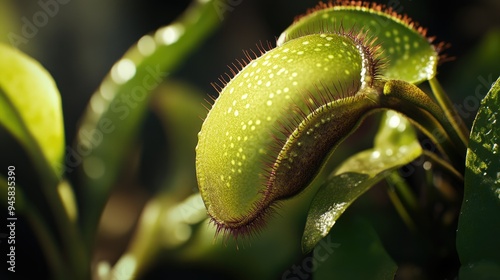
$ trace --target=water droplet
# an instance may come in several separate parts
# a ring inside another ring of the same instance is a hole
[[[342,179],[348,179],[349,177],[349,175],[347,174],[341,174],[340,177]]]
[[[185,28],[180,24],[173,24],[160,29],[155,33],[155,36],[156,40],[166,45],[169,45],[176,42],[183,33]]]
[[[336,220],[344,210],[347,203],[343,202],[345,203],[340,203],[330,206],[326,212],[322,214],[316,222],[315,225],[316,229],[318,229],[321,233],[321,235],[326,236],[330,230],[333,225],[335,224]]]
[[[134,76],[136,72],[136,68],[134,63],[132,60],[124,58],[119,61],[112,67],[111,72],[111,76],[113,80],[114,81],[118,84],[122,84],[126,82]]]
[[[147,56],[153,53],[156,49],[156,44],[153,37],[149,35],[145,35],[139,40],[137,46],[139,51],[142,55]]]
[[[93,95],[90,101],[90,105],[93,111],[97,113],[97,114],[101,114],[106,108],[107,103],[102,96],[103,95]]]
[[[432,163],[429,161],[425,161],[423,165],[423,168],[428,171],[432,168]]]
[[[113,99],[117,92],[116,89],[116,84],[109,80],[105,80],[101,85],[99,89],[101,95],[105,100],[110,101]]]

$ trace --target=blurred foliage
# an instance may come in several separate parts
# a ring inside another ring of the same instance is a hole
[[[63,158],[65,140],[64,136],[62,111],[59,92],[52,77],[39,63],[17,50],[2,44],[0,48],[0,124],[8,130],[29,152],[32,159],[41,173],[46,172],[42,166],[48,162],[52,171],[58,178],[62,172],[60,164]]]

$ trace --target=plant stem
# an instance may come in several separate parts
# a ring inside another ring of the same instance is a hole
[[[71,274],[64,262],[62,253],[59,249],[50,230],[47,228],[47,224],[42,217],[39,216],[37,211],[36,211],[30,207],[27,207],[26,212],[26,216],[34,231],[48,263],[51,268],[51,272],[54,278],[59,280],[63,280],[73,278],[74,275]]]
[[[386,179],[390,187],[388,191],[389,197],[393,203],[397,211],[404,221],[412,231],[417,231],[417,225],[414,219],[416,217],[421,217],[421,212],[419,208],[417,200],[413,193],[411,192],[410,188],[406,182],[396,171],[392,171]]]
[[[409,117],[419,125],[424,128],[427,136],[431,138],[435,144],[443,146],[452,163],[457,166],[459,170],[462,170],[463,161],[467,147],[467,141],[461,132],[457,131],[445,114],[443,110],[440,106],[418,87],[412,84],[403,81],[395,80],[388,80],[384,86],[384,95],[382,96],[384,105],[391,109],[401,112]],[[441,131],[442,129],[446,134],[443,139]]]
[[[56,239],[62,240],[63,253],[67,260],[61,255],[61,259],[69,263],[70,274],[72,279],[88,279],[90,276],[90,267],[85,248],[83,244],[82,239],[77,229],[77,225],[71,221],[58,192],[58,187],[60,180],[56,170],[51,166],[38,143],[29,132],[26,127],[23,127],[28,138],[26,147],[30,152],[33,164],[41,179],[40,185],[42,190],[43,198],[31,197],[35,205],[38,199],[38,206],[41,207],[49,206],[48,216],[44,218],[47,223],[51,220],[55,221],[56,230],[49,233],[56,234]],[[36,233],[42,239],[47,238],[48,231],[43,231],[47,226],[41,227],[36,224],[32,224]],[[52,271],[57,276],[57,271]],[[29,211],[36,211],[34,208]],[[26,199],[31,200],[27,196]]]
[[[86,254],[86,250],[76,224],[71,221],[69,216],[58,192],[58,186],[60,180],[43,155],[41,149],[37,143],[33,142],[36,148],[37,152],[34,156],[34,164],[36,169],[40,175],[41,179],[40,183],[45,201],[45,204],[49,206],[50,217],[45,217],[45,219],[53,219],[56,226],[56,230],[50,233],[56,234],[57,239],[62,240],[62,246],[63,250],[61,258],[68,263],[69,268],[69,273],[72,279],[89,279],[90,275],[90,268],[89,259]],[[35,232],[44,240],[48,233],[42,230],[46,227],[41,227],[37,224],[33,224]],[[53,274],[58,274],[54,270]],[[35,209],[29,209],[31,212]]]
[[[455,177],[459,180],[463,182],[464,178],[462,174],[458,171],[449,163],[430,151],[424,150],[423,152],[426,157],[430,159],[433,163],[439,166],[444,170],[451,175]]]
[[[460,173],[447,162],[442,159],[437,155],[429,151],[424,151],[425,156],[432,164],[432,169],[426,170],[427,173],[430,178],[429,179],[428,186],[435,186],[432,191],[438,191],[441,197],[445,198],[448,202],[457,203],[460,199],[459,200],[460,195],[459,195],[461,187],[455,188],[451,187],[452,185],[449,179],[453,178],[459,181],[459,186],[463,186],[464,180],[463,174]],[[446,180],[439,176],[434,176],[437,169],[442,171],[446,174],[452,177],[443,176],[449,180],[438,182],[435,180]]]
[[[417,227],[407,210],[404,206],[400,198],[396,193],[394,189],[388,189],[388,195],[396,210],[404,222],[412,232],[416,232],[417,231]]]
[[[54,234],[48,226],[48,222],[38,209],[35,209],[34,204],[24,195],[22,187],[18,184],[16,190],[16,209],[20,215],[24,216],[32,228],[44,255],[51,270],[54,279],[63,280],[72,278],[72,276],[69,272],[63,260],[61,249],[54,238]],[[5,193],[7,193],[8,185],[6,184],[7,180],[0,173],[0,189]]]
[[[470,133],[463,120],[455,108],[439,82],[436,76],[428,80],[435,98],[440,106],[443,110],[446,117],[453,127],[465,145],[467,145],[468,141],[468,137],[469,133]]]

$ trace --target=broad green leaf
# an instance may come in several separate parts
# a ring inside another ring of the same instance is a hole
[[[195,1],[175,22],[141,38],[113,67],[96,92],[92,96],[87,110],[78,133],[75,158],[70,167],[83,167],[82,182],[82,200],[84,212],[81,213],[83,230],[88,241],[91,242],[99,217],[109,193],[119,174],[125,157],[137,133],[144,116],[151,93],[168,75],[168,71],[173,71],[191,51],[200,46],[200,44],[220,22],[218,10],[214,9],[214,1]]]
[[[461,267],[460,272],[460,276],[459,274],[461,280],[496,280],[500,279],[500,267],[497,263],[485,261],[482,261],[467,265]]]
[[[315,247],[313,257],[316,265],[314,266],[313,275],[313,280],[346,279],[360,279],[383,280],[394,279],[397,268],[396,264],[385,250],[374,229],[366,221],[359,219],[341,219],[335,228],[335,231],[331,233],[325,238]]]
[[[302,241],[303,252],[311,251],[321,239],[327,236],[336,221],[349,206],[361,195],[386,176],[392,171],[412,161],[422,154],[422,150],[416,136],[414,129],[406,119],[393,111],[386,111],[385,117],[381,123],[381,127],[374,141],[374,148],[360,152],[347,159],[321,187],[316,194],[312,202],[309,211]]]
[[[500,266],[500,146],[500,77],[483,100],[473,125],[467,152],[466,162],[464,199],[459,220],[457,236],[457,248],[463,268],[473,266],[479,262],[488,261]]]
[[[37,167],[38,171],[44,173],[43,166],[49,164],[54,174],[60,175],[65,142],[60,96],[57,88],[51,76],[37,61],[16,49],[0,43],[0,125],[13,135],[28,152]],[[48,176],[46,173],[41,176]]]
[[[318,9],[298,19],[281,34],[278,45],[298,37],[313,33],[337,32],[342,29],[348,32],[364,32],[369,39],[374,38],[376,44],[380,44],[386,64],[381,70],[381,74],[388,79],[397,79],[416,84],[429,79],[435,76],[438,60],[438,53],[435,48],[424,35],[425,31],[419,28],[407,18],[397,15],[393,12],[384,12],[383,8],[374,4],[369,7],[349,4],[343,5],[321,6]]]
[[[61,166],[65,145],[61,104],[58,90],[50,74],[36,61],[20,51],[6,45],[0,44],[0,125],[4,131],[12,136],[26,152],[39,176],[41,190],[25,189],[19,185],[16,189],[20,200],[32,206],[45,221],[55,220],[62,223],[66,218],[64,209],[58,207],[62,205],[57,189],[62,172]]]

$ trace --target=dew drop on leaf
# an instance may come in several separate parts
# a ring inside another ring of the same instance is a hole
[[[494,143],[492,147],[492,152],[493,154],[497,154],[499,150],[499,147],[497,143]]]
[[[331,227],[335,224],[335,220],[339,215],[339,211],[344,211],[347,203],[343,202],[344,203],[338,203],[329,207],[328,211],[322,214],[318,220],[316,220],[315,227],[320,231],[323,236],[327,235]]]

